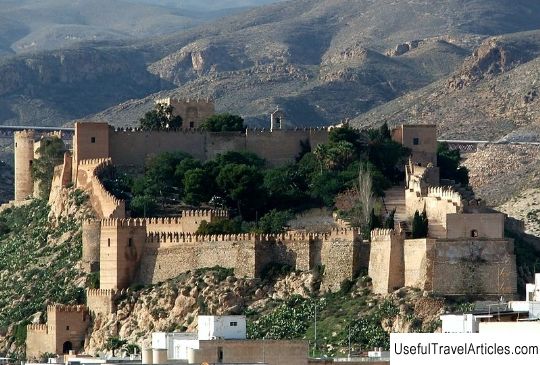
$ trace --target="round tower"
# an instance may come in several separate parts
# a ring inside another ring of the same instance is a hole
[[[14,132],[14,150],[15,172],[14,188],[15,192],[15,201],[22,201],[33,195],[34,189],[34,181],[32,175],[32,166],[34,159],[34,140],[35,134],[33,130]]]

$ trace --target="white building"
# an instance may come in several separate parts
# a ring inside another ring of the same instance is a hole
[[[535,334],[539,327],[540,322],[535,322],[531,324],[530,322],[540,320],[540,274],[535,274],[535,283],[526,285],[526,301],[511,301],[507,303],[495,303],[487,306],[487,310],[468,313],[452,314],[445,314],[440,316],[442,323],[442,333],[475,333],[505,331],[511,328],[517,331],[526,331]]]
[[[167,350],[167,358],[170,360],[187,360],[189,355],[190,350],[196,350],[200,349],[200,341],[217,340],[245,340],[247,336],[246,317],[241,315],[234,316],[198,316],[198,333],[170,333],[158,332],[152,334],[152,348],[155,350]]]

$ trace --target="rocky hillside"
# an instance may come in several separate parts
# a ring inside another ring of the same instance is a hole
[[[438,316],[446,309],[444,300],[428,297],[417,291],[401,290],[385,298],[372,295],[369,288],[369,280],[363,279],[345,284],[340,293],[317,296],[317,277],[312,273],[298,273],[280,274],[272,279],[243,279],[234,277],[228,270],[215,268],[190,272],[162,284],[130,292],[118,300],[118,314],[97,317],[91,330],[85,350],[91,354],[103,353],[106,341],[110,337],[118,337],[142,347],[148,346],[153,331],[182,331],[195,332],[197,328],[197,314],[248,314],[248,337],[272,339],[313,339],[314,307],[318,307],[318,352],[325,355],[346,354],[349,324],[351,326],[353,350],[376,346],[387,346],[389,339],[389,331],[400,332],[416,330],[433,331],[439,327]]]
[[[84,302],[84,289],[86,278],[78,266],[82,249],[80,219],[89,213],[83,194],[73,190],[66,198],[65,214],[59,219],[50,218],[48,205],[43,200],[35,200],[26,206],[4,210],[0,216],[0,353],[21,358],[24,353],[24,343],[26,336],[26,324],[31,323],[39,323],[44,320],[44,312],[48,304],[58,303],[71,304]]]
[[[9,165],[4,161],[0,161],[0,205],[9,201],[13,199],[14,195],[13,187],[14,181],[14,172],[13,167]]]
[[[379,124],[386,120],[395,123],[438,123],[440,135],[446,138],[465,139],[523,141],[539,141],[540,101],[539,89],[540,75],[540,30],[485,39],[481,45],[452,75],[417,91],[408,94],[372,110],[354,120],[354,125],[361,126]]]
[[[95,115],[118,124],[133,123],[150,105],[150,98],[131,102],[127,100],[162,91],[187,97],[210,96],[217,100],[218,109],[239,112],[255,125],[267,120],[265,115],[278,104],[285,109],[294,124],[316,124],[329,123],[357,116],[377,106],[446,77],[457,68],[485,36],[540,29],[540,5],[524,0],[472,0],[465,3],[459,0],[402,2],[387,0],[369,1],[293,0],[269,5],[170,36],[108,46],[87,45],[95,53],[94,72],[101,81],[76,85],[62,79],[56,82],[52,92],[44,92],[43,86],[54,86],[47,79],[34,78],[34,68],[46,68],[54,54],[46,53],[28,59],[22,56],[11,61],[20,65],[32,64],[33,68],[11,66],[0,70],[0,79],[28,80],[27,88],[0,92],[0,120],[4,123],[32,124],[37,123],[60,123],[94,113],[123,101],[121,105]],[[116,53],[133,56],[135,68],[119,68],[111,78],[106,73],[118,59]],[[112,90],[114,85],[121,91],[112,98],[101,90]],[[62,64],[58,73],[71,73],[69,64]],[[69,99],[61,90],[70,90]],[[155,80],[151,84],[140,80]]]

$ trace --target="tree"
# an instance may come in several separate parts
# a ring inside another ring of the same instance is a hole
[[[291,211],[279,211],[274,209],[266,214],[259,220],[258,225],[258,232],[266,234],[274,234],[283,233],[286,229],[288,221],[294,218],[294,216]]]
[[[217,114],[210,117],[205,120],[201,125],[201,129],[211,132],[243,131],[246,129],[243,118],[237,115],[232,115],[228,113],[222,114]]]
[[[365,136],[358,130],[351,127],[347,124],[338,128],[334,128],[329,131],[328,138],[329,143],[333,143],[346,142],[350,143],[358,150],[356,151],[360,151],[365,143]]]
[[[115,351],[122,348],[128,342],[125,340],[123,340],[116,336],[114,336],[108,338],[106,344],[106,350],[111,351],[112,351],[112,355],[114,358],[115,354]]]
[[[441,178],[453,180],[464,185],[468,185],[469,181],[468,169],[463,166],[460,167],[461,160],[460,151],[456,149],[451,151],[447,143],[439,143],[437,150],[437,163],[440,169]]]
[[[231,219],[233,220],[225,219],[220,219],[213,222],[208,222],[205,220],[202,221],[197,230],[195,234],[202,235],[230,234],[237,234],[243,232],[242,225],[242,221],[238,219]]]
[[[428,226],[429,224],[426,211],[425,212],[425,208],[422,213],[421,215],[417,210],[415,213],[413,218],[412,227],[412,236],[414,239],[419,238],[426,238],[428,235]]]
[[[138,345],[131,343],[130,344],[126,344],[124,347],[125,350],[128,355],[136,355],[140,353],[141,351],[140,347]]]
[[[149,131],[169,130],[174,129],[178,129],[182,127],[182,119],[179,115],[174,115],[174,108],[170,105],[160,104],[156,104],[154,109],[146,113],[144,117],[139,120],[139,125],[142,130]]]
[[[396,209],[393,209],[385,218],[383,226],[383,228],[388,229],[394,229],[395,227],[395,217]]]
[[[228,164],[221,169],[217,177],[216,181],[218,185],[226,194],[230,201],[235,203],[240,215],[247,214],[252,214],[261,209],[267,194],[262,188],[263,182],[263,177],[258,168],[252,166],[232,164]]]
[[[153,215],[157,209],[157,205],[154,197],[146,195],[140,195],[135,197],[131,200],[130,205],[131,215],[134,217],[147,217]]]
[[[212,193],[215,187],[213,180],[205,170],[201,168],[195,168],[197,169],[188,170],[183,177],[184,191],[184,200],[187,204],[198,205],[204,202],[208,202],[212,196]]]
[[[356,189],[358,193],[358,200],[361,210],[362,217],[358,217],[361,222],[363,219],[363,227],[369,226],[373,226],[375,222],[373,217],[374,213],[373,204],[374,206],[373,183],[373,178],[371,172],[367,166],[363,165],[360,169],[358,176],[357,185]]]
[[[65,151],[65,146],[62,140],[56,136],[54,137],[49,137],[42,139],[39,147],[36,152],[39,157],[32,163],[32,175],[34,179],[38,184],[40,195],[43,198],[48,198],[50,192],[53,176],[55,166],[62,164]]]

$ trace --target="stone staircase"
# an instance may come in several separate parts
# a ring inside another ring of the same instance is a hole
[[[428,237],[431,238],[446,238],[447,234],[445,229],[441,222],[430,220],[429,222]]]
[[[390,213],[395,208],[396,212],[394,217],[396,229],[399,225],[399,222],[408,222],[409,218],[406,213],[405,198],[405,188],[402,186],[395,186],[385,191],[384,201],[386,212]]]

